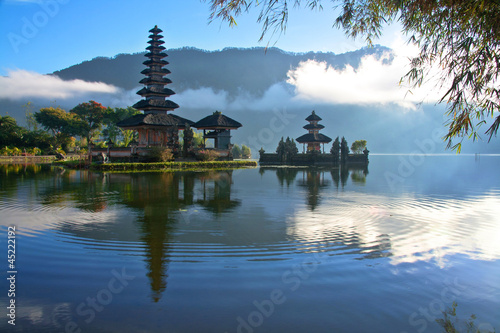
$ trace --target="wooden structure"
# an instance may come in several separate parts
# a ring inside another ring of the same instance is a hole
[[[307,152],[313,151],[317,151],[321,152],[321,144],[323,144],[323,154],[324,152],[324,144],[332,141],[331,138],[323,134],[318,132],[325,127],[317,122],[322,120],[313,110],[310,116],[304,119],[310,123],[302,127],[308,131],[308,133],[303,135],[296,139],[296,141],[303,144],[303,152],[305,152],[305,148],[307,143]]]
[[[178,137],[179,131],[185,129],[187,125],[191,126],[195,123],[185,118],[167,113],[176,109],[180,106],[168,99],[175,92],[165,86],[173,82],[165,76],[171,73],[168,69],[164,68],[169,63],[164,58],[168,56],[164,51],[162,31],[156,26],[150,30],[148,52],[144,55],[149,59],[142,63],[148,67],[140,73],[147,76],[138,83],[144,84],[144,87],[136,93],[144,98],[132,106],[144,113],[133,116],[118,123],[117,125],[122,128],[137,131],[139,135],[138,147],[161,146],[171,148],[175,153],[179,145]]]
[[[236,129],[242,126],[242,124],[224,115],[219,111],[215,111],[213,114],[202,119],[194,124],[193,127],[203,131],[203,135],[204,139],[214,139],[214,148],[216,149],[227,150],[231,149],[231,145],[230,138],[231,138],[230,131],[232,129]]]

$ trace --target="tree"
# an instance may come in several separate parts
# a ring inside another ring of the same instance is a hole
[[[333,156],[333,158],[334,162],[338,163],[340,159],[340,144],[339,137],[337,136],[332,145],[331,151],[330,151]]]
[[[348,157],[349,151],[348,143],[344,137],[342,137],[340,145],[341,158],[341,162],[344,163],[346,162]]]
[[[70,113],[74,114],[82,121],[78,129],[80,135],[86,137],[88,143],[90,143],[96,131],[100,130],[105,122],[105,120],[111,118],[112,109],[106,108],[101,104],[92,100],[87,103],[82,103],[70,110]]]
[[[51,131],[54,136],[59,133],[63,132],[67,133],[72,131],[72,116],[70,115],[64,110],[60,108],[48,107],[50,108],[43,108],[38,112],[34,114],[36,120],[46,131]]]
[[[0,148],[7,146],[19,146],[22,140],[24,132],[22,127],[17,125],[17,121],[13,117],[9,116],[0,116]]]
[[[298,149],[296,144],[293,138],[291,140],[288,136],[287,139],[285,143],[285,150],[287,157],[289,160],[298,153]]]
[[[351,146],[351,151],[356,154],[361,154],[366,147],[367,141],[365,140],[357,140],[353,142]]]
[[[232,153],[233,157],[234,158],[238,159],[241,158],[242,154],[242,149],[236,144],[235,144],[232,149]]]
[[[128,118],[140,113],[140,111],[132,107],[128,107],[126,108],[109,108],[105,111],[104,116],[102,123],[105,127],[103,131],[102,130],[102,135],[106,137],[116,144],[119,145],[128,146],[131,141],[136,137],[136,132],[132,130],[125,130],[117,126],[116,124],[121,121]],[[122,140],[121,145],[118,141]]]
[[[282,137],[277,147],[276,152],[278,156],[278,157],[283,163],[285,156],[286,150],[285,141],[284,143],[284,138]]]
[[[447,0],[434,1],[418,0],[398,1],[388,0],[332,0],[334,10],[340,7],[340,13],[335,22],[335,26],[342,29],[350,38],[364,37],[369,45],[382,34],[383,24],[398,21],[402,26],[403,33],[409,36],[409,40],[417,45],[420,49],[419,55],[410,61],[411,69],[401,80],[406,80],[414,87],[421,86],[430,75],[431,68],[442,68],[437,77],[439,86],[444,92],[439,102],[447,104],[448,132],[445,136],[448,148],[456,149],[460,152],[462,140],[466,137],[476,139],[480,137],[478,131],[482,125],[490,125],[484,133],[491,139],[497,133],[500,126],[500,89],[497,84],[500,68],[500,1],[472,0],[461,1]],[[286,30],[290,2],[295,6],[304,5],[311,9],[322,9],[321,0],[265,0],[261,1],[245,0],[209,0],[211,12],[210,20],[220,19],[227,22],[232,26],[236,25],[236,17],[249,10],[253,6],[261,8],[258,22],[262,23],[262,31],[261,40],[271,29],[273,33]],[[457,138],[461,141],[456,144],[452,141]],[[487,118],[491,119],[490,123],[485,122]]]
[[[251,150],[248,146],[244,145],[242,145],[241,150],[242,158],[247,159],[251,158]]]
[[[37,131],[38,129],[38,124],[34,116],[33,109],[33,104],[32,102],[28,102],[22,107],[25,107],[25,112],[27,127],[27,129],[31,131],[32,130]]]

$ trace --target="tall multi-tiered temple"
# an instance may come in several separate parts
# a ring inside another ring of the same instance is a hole
[[[147,76],[139,82],[145,86],[136,93],[144,98],[136,103],[133,107],[144,112],[117,123],[122,128],[136,130],[139,135],[138,147],[161,146],[170,148],[175,152],[178,148],[178,131],[185,129],[187,125],[192,126],[194,122],[176,115],[167,113],[176,110],[179,106],[168,98],[176,93],[165,86],[173,82],[165,76],[171,73],[168,69],[164,68],[169,63],[163,59],[168,56],[164,51],[162,31],[156,26],[148,32],[150,32],[148,44],[151,44],[145,49],[149,51],[144,55],[149,59],[142,63],[148,67],[140,73]]]
[[[325,127],[317,122],[322,120],[313,110],[311,115],[304,119],[310,123],[302,127],[308,131],[308,133],[303,135],[296,139],[296,141],[304,145],[304,152],[306,143],[307,145],[307,151],[321,151],[321,144],[323,144],[323,154],[324,152],[324,144],[332,141],[332,139],[325,135],[318,132]]]

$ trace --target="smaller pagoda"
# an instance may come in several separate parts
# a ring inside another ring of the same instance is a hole
[[[211,115],[206,117],[200,120],[192,126],[196,128],[203,131],[203,135],[204,139],[214,139],[214,148],[223,150],[227,150],[231,149],[230,134],[230,130],[234,130],[242,126],[242,124],[224,115],[220,111],[216,111]]]
[[[323,154],[324,152],[324,144],[332,141],[331,138],[318,132],[325,127],[317,122],[322,120],[313,110],[311,114],[305,120],[310,123],[302,127],[308,131],[308,133],[303,135],[296,139],[296,141],[303,144],[303,152],[306,152],[306,143],[307,145],[307,152],[311,152],[316,151],[321,152],[321,144],[323,144]]]

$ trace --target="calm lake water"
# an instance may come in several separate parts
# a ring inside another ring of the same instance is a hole
[[[458,304],[457,316],[463,321],[476,314],[476,325],[500,332],[500,157],[496,156],[371,156],[368,169],[353,170],[287,168],[262,168],[226,171],[197,172],[106,174],[65,170],[48,166],[0,166],[0,191],[1,247],[7,255],[7,227],[16,225],[16,326],[9,326],[7,314],[9,284],[3,278],[0,286],[2,317],[0,330],[18,332],[390,332],[441,332],[435,320],[455,300]],[[7,271],[7,259],[4,255],[3,272]]]

